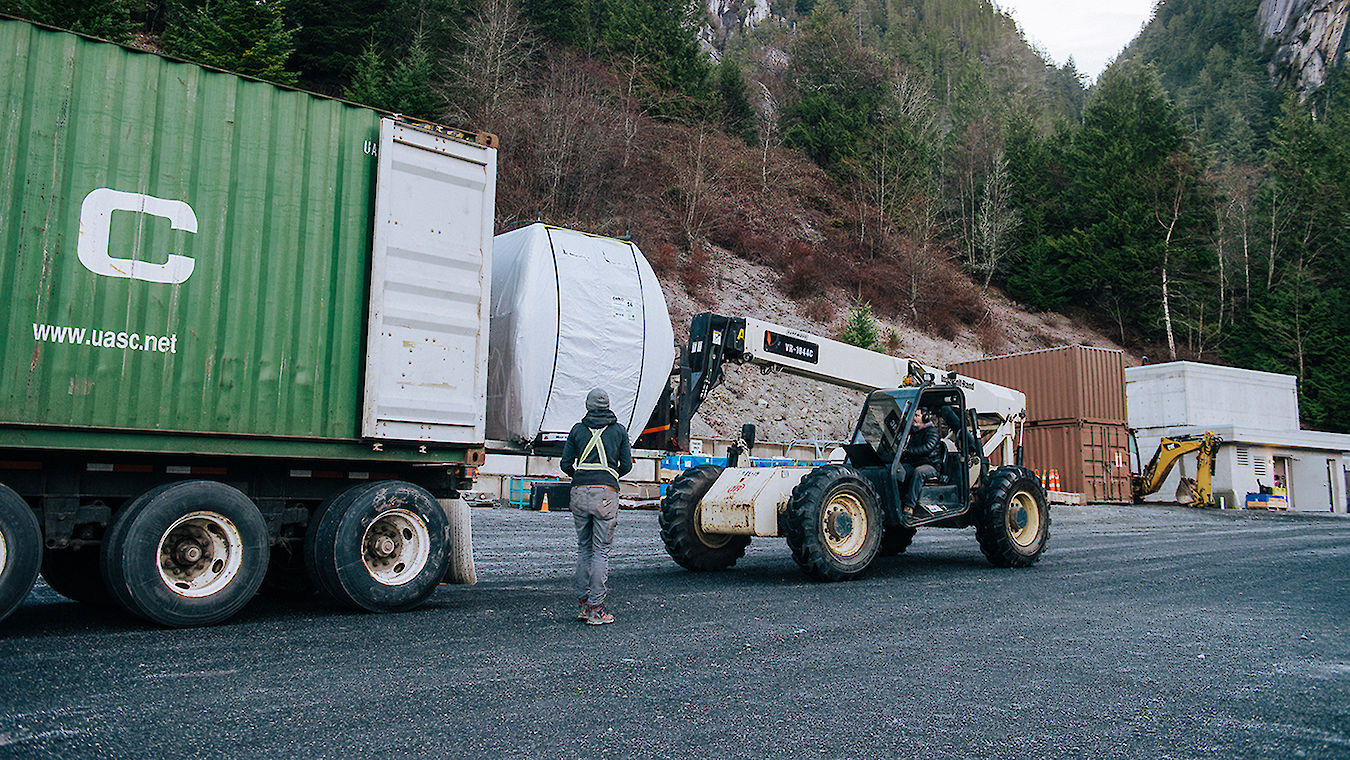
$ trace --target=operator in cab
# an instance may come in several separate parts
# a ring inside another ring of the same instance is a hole
[[[924,481],[937,475],[942,464],[946,448],[942,442],[940,432],[926,409],[916,408],[914,414],[907,443],[901,457],[901,467],[904,474],[901,491],[903,512],[908,516],[921,507],[917,504]]]

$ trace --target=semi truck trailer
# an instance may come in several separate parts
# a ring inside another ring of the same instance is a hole
[[[452,508],[483,456],[496,152],[493,136],[412,123],[371,109],[16,20],[0,18],[0,183],[0,287],[5,293],[0,334],[0,619],[14,611],[41,574],[57,592],[82,602],[113,605],[164,626],[206,625],[229,618],[260,589],[281,594],[321,593],[347,606],[375,612],[407,609],[425,600],[464,554]]]

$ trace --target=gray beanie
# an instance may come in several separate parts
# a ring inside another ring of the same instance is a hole
[[[600,388],[595,388],[589,392],[586,398],[585,404],[587,412],[595,412],[609,409],[609,397],[606,391]]]

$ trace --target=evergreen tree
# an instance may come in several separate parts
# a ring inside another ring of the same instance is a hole
[[[879,347],[880,333],[877,321],[868,302],[858,299],[852,303],[847,320],[839,336],[839,341],[870,350],[875,350]]]
[[[131,18],[128,0],[3,0],[0,4],[0,12],[17,16],[41,23],[117,42],[127,41],[137,27]]]
[[[740,138],[748,144],[753,145],[756,141],[756,111],[749,98],[746,81],[739,65],[726,58],[717,68],[717,81],[716,88],[721,120],[724,131]]]
[[[859,172],[873,119],[886,96],[885,81],[879,61],[859,45],[855,34],[833,4],[823,4],[816,7],[794,45],[793,99],[783,111],[784,143],[803,152],[824,168],[839,175],[853,176]]]
[[[387,25],[387,4],[382,0],[306,0],[289,3],[286,14],[287,24],[297,30],[294,38],[295,50],[290,62],[310,87],[322,92],[337,92],[340,84],[354,75],[358,59],[374,36],[379,36]]]
[[[414,38],[406,55],[394,67],[387,82],[384,103],[387,110],[430,121],[438,118],[443,110],[444,104],[432,89],[432,84],[435,79],[434,67],[423,36],[419,33]]]
[[[1069,174],[1057,227],[1063,231],[1047,243],[1062,269],[1073,301],[1107,314],[1122,328],[1133,325],[1146,337],[1165,338],[1172,346],[1181,316],[1171,313],[1182,303],[1209,303],[1201,296],[1210,276],[1204,248],[1212,218],[1202,167],[1152,69],[1128,62],[1111,67],[1103,76],[1084,111],[1082,126],[1075,132],[1066,158]]]
[[[355,62],[351,85],[344,92],[344,97],[357,103],[427,121],[435,121],[442,113],[443,103],[430,86],[435,77],[429,54],[421,35],[416,35],[410,47],[407,55],[390,69],[384,61],[374,43],[369,44]]]
[[[282,84],[294,84],[297,80],[297,74],[286,67],[294,48],[295,29],[288,29],[284,23],[285,3],[281,0],[214,0],[193,11],[177,13],[166,32],[163,42],[168,52],[192,61]]]
[[[379,53],[376,45],[372,42],[366,45],[360,56],[355,59],[351,82],[344,92],[343,97],[354,102],[380,108],[387,95],[388,75],[385,68],[385,64]]]

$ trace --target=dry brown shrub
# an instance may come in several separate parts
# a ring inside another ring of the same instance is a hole
[[[690,251],[680,272],[681,279],[688,293],[695,298],[705,303],[715,299],[709,289],[712,279],[710,256],[706,245],[698,244]]]
[[[794,241],[788,247],[786,259],[782,262],[779,286],[788,295],[795,298],[819,295],[833,283],[832,274],[828,258],[809,243],[802,241]]]
[[[804,312],[806,317],[818,323],[828,325],[834,322],[837,315],[837,310],[834,304],[825,298],[813,298],[808,301]]]
[[[669,242],[661,242],[655,246],[651,253],[647,254],[647,259],[658,276],[670,276],[676,273],[679,265],[679,253],[677,248]]]
[[[1006,344],[1006,339],[991,310],[986,310],[983,316],[973,325],[973,331],[976,342],[983,353],[987,355],[993,355],[999,353]]]
[[[887,353],[893,355],[898,355],[903,348],[903,344],[899,334],[893,329],[889,328],[884,332],[883,345]]]

